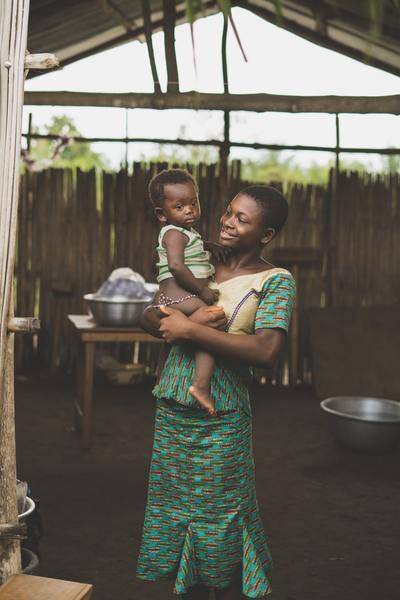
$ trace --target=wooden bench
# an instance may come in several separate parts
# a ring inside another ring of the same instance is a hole
[[[29,575],[20,574],[13,576],[4,584],[0,587],[0,600],[90,600],[92,592],[92,585]]]

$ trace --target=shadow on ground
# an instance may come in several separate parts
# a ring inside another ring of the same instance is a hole
[[[400,488],[399,465],[400,452],[385,456],[364,456],[345,451],[333,444],[325,427],[317,399],[307,392],[281,390],[260,387],[253,389],[254,445],[258,498],[264,525],[271,537],[270,544],[275,564],[272,600],[399,600],[400,525],[398,504]],[[95,388],[95,431],[93,449],[88,454],[80,451],[77,436],[69,430],[72,386],[64,382],[30,380],[16,385],[18,476],[30,482],[36,497],[40,498],[46,534],[41,545],[42,559],[38,575],[94,583],[94,600],[167,600],[173,597],[170,583],[149,583],[135,579],[135,565],[141,533],[153,431],[154,405],[149,384],[130,387],[99,386]]]

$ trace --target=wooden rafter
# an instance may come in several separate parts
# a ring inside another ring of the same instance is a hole
[[[284,3],[278,21],[275,7],[272,3],[258,0],[235,0],[235,5],[250,11],[263,19],[279,26],[314,43],[378,68],[399,76],[399,63],[395,48],[391,49],[382,45],[379,39],[368,37],[368,25],[364,31],[349,30],[336,19],[328,19],[329,14],[321,15],[319,11],[322,3],[316,2],[310,3],[318,9],[314,12],[307,11],[304,6],[298,8],[289,2]],[[372,51],[375,46],[385,53],[385,58],[381,60],[379,54],[375,55]],[[323,9],[327,10],[329,6],[325,4]]]
[[[90,93],[62,91],[58,92],[25,92],[25,104],[30,105],[89,106],[128,108],[174,109],[219,110],[265,112],[269,111],[274,112],[306,113],[310,112],[329,113],[350,113],[365,114],[369,113],[400,114],[400,95],[362,97],[354,96],[297,96],[262,94],[217,94],[190,92],[178,93],[169,93],[160,95],[144,93]]]
[[[248,148],[258,150],[268,150],[279,151],[283,150],[306,151],[317,151],[333,153],[359,153],[389,155],[400,155],[400,148],[380,148],[328,146],[276,144],[237,142],[229,140],[229,147]],[[89,137],[77,136],[73,138],[74,142],[92,143],[101,142],[132,143],[151,143],[171,145],[194,146],[213,146],[221,149],[226,141],[222,140],[211,139],[207,140],[199,140],[175,138],[127,137],[123,138],[107,137]],[[29,129],[27,133],[21,134],[28,139],[44,139],[56,141],[60,139],[58,134],[39,134],[29,133]]]
[[[154,91],[156,94],[161,93],[161,89],[155,60],[154,50],[152,38],[152,30],[151,13],[150,9],[149,0],[142,0],[142,7],[143,25],[147,46],[149,58],[150,65],[152,74],[154,86]]]
[[[167,92],[178,92],[179,90],[178,70],[175,47],[175,33],[176,15],[175,0],[163,0],[164,22],[164,29],[165,51],[167,70]]]
[[[123,25],[127,32],[132,32],[134,28],[134,22],[131,21],[120,7],[112,0],[99,0],[101,5],[102,9],[108,13],[110,13],[115,17],[117,22]]]

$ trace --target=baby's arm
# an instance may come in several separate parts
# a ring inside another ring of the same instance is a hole
[[[189,292],[197,295],[207,304],[212,304],[215,299],[215,294],[207,285],[206,281],[195,278],[193,274],[184,262],[184,251],[188,241],[187,236],[179,231],[171,229],[164,236],[162,242],[166,250],[169,270],[178,284],[180,286]]]

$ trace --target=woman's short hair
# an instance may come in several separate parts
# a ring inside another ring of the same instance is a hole
[[[162,207],[165,199],[164,192],[164,186],[174,184],[192,183],[197,192],[198,188],[196,181],[187,170],[178,168],[173,169],[163,170],[152,178],[149,184],[149,193],[150,199],[154,207]]]
[[[256,185],[254,186],[250,186],[240,191],[240,193],[251,197],[259,206],[262,212],[263,220],[265,227],[274,229],[276,234],[283,228],[288,216],[288,203],[286,198],[277,189],[267,185]]]

